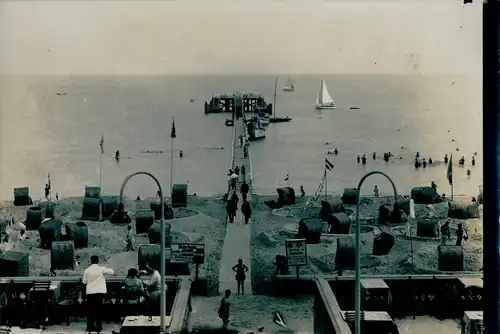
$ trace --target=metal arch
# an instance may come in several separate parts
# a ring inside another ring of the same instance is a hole
[[[364,175],[361,179],[358,184],[357,190],[356,213],[356,256],[355,287],[355,334],[361,334],[360,312],[361,314],[361,294],[360,271],[360,246],[361,248],[360,235],[361,234],[360,227],[359,211],[360,205],[360,191],[363,183],[369,176],[377,174],[381,175],[387,178],[390,182],[392,186],[394,191],[395,203],[397,203],[397,191],[396,186],[393,180],[386,174],[382,172],[378,171],[373,171]]]
[[[162,188],[159,181],[155,176],[148,172],[136,172],[132,174],[131,174],[125,178],[125,179],[122,184],[120,192],[120,201],[123,202],[123,195],[125,187],[129,180],[133,177],[137,175],[144,175],[148,176],[154,180],[158,187],[160,192],[160,197],[163,202],[163,193]],[[163,204],[162,207],[163,209]]]
[[[161,286],[160,299],[160,330],[162,333],[165,332],[166,326],[166,318],[165,320],[166,312],[166,295],[165,272],[166,269],[165,264],[165,230],[164,207],[164,202],[163,191],[159,181],[155,176],[150,173],[146,172],[136,172],[126,177],[122,184],[120,192],[120,202],[123,203],[123,193],[126,185],[129,180],[133,177],[137,175],[144,175],[148,176],[154,180],[158,186],[160,198],[161,214],[160,228],[161,232],[160,240],[162,241],[160,244],[160,274],[162,282]]]

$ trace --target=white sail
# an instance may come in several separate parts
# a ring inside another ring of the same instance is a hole
[[[323,79],[321,82],[321,87],[320,92],[318,96],[318,102],[321,104],[328,104],[334,102],[333,98],[330,95],[328,91],[325,83]]]
[[[316,102],[315,104],[317,109],[333,109],[337,107],[337,106],[333,99],[330,95],[328,91],[325,83],[322,79],[321,82],[320,90],[317,96]]]
[[[294,90],[294,86],[290,78],[288,78],[285,85],[283,89],[286,91],[292,91]]]

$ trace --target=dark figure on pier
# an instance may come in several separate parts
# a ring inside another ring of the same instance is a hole
[[[233,174],[233,170],[231,169],[229,169],[229,171],[227,175],[230,176]]]
[[[466,232],[462,227],[462,224],[458,223],[460,224],[457,224],[457,228],[456,235],[457,235],[456,246],[461,246],[462,244],[462,240],[466,241],[468,240],[468,236]]]
[[[361,159],[362,159],[362,164],[365,165],[367,160],[366,156],[365,155],[364,153]]]
[[[234,207],[234,202],[231,198],[227,200],[226,206],[226,210],[228,217],[229,223],[233,223],[234,221],[234,217],[235,211],[233,207]]]
[[[472,162],[471,160],[472,166],[475,166],[475,159],[476,158],[472,157]]]
[[[447,163],[448,163],[448,155],[446,154],[444,158],[444,162]]]
[[[44,192],[45,194],[45,198],[48,199],[50,192],[50,187],[47,183],[45,186]]]
[[[466,173],[469,178],[471,174],[471,170],[469,168],[466,172]]]
[[[431,187],[435,190],[437,190],[437,186],[433,180],[431,183]]]
[[[244,263],[243,265],[243,261],[240,257],[240,259],[238,259],[238,263],[234,266],[232,268],[233,271],[236,272],[236,277],[238,294],[240,294],[240,290],[242,295],[243,293],[244,295],[244,282],[246,278],[246,272],[248,272],[248,269]]]
[[[246,146],[244,146],[244,151],[243,149],[244,157],[245,158],[249,157],[248,156],[248,147]]]
[[[441,245],[446,245],[446,241],[450,239],[451,235],[449,224],[449,222],[448,221],[443,224],[442,224],[440,228],[441,240]]]
[[[140,196],[137,196],[136,200],[139,201],[141,200]]]
[[[459,165],[462,165],[462,167],[465,163],[465,159],[462,155],[462,157],[459,161]]]
[[[59,199],[58,193],[56,193],[56,201],[60,200]]]
[[[245,225],[246,223],[247,225],[251,217],[252,211],[250,204],[246,199],[243,199],[243,202],[241,206],[241,212],[243,213]]]
[[[422,167],[425,168],[426,168],[427,164],[426,159],[423,159],[422,163]]]
[[[386,224],[388,221],[390,213],[390,210],[383,204],[381,205],[380,205],[378,210],[379,212],[378,219],[378,223],[381,224]]]
[[[119,160],[120,158],[120,151],[118,150],[116,150],[115,155],[115,160]]]
[[[376,158],[376,152],[374,152],[373,155],[373,160],[377,159]]]
[[[240,193],[241,191],[243,201],[246,201],[247,199],[247,195],[249,191],[249,185],[245,182],[247,181],[243,181],[240,187]]]
[[[429,164],[432,164],[433,162],[432,158],[430,157],[428,161]]]
[[[181,149],[179,153],[180,158],[183,158],[183,152]]]
[[[240,174],[240,170],[239,166],[236,166],[234,170],[234,173],[238,175]]]
[[[478,202],[477,201],[475,197],[472,197],[472,198],[471,202],[474,203]]]
[[[300,187],[301,197],[304,197],[305,195],[305,191],[302,185]]]
[[[243,145],[243,137],[241,134],[239,137],[240,147],[244,146]]]
[[[361,158],[360,157],[358,154],[357,159],[357,163],[360,163]]]
[[[53,267],[50,267],[50,271],[49,276],[51,277],[55,277],[57,276]]]
[[[242,165],[241,167],[241,171],[242,181],[245,182],[246,180],[246,170],[245,165]]]
[[[239,199],[237,194],[235,193],[237,192],[233,192],[232,197],[231,195],[231,199],[233,202],[233,216],[237,215],[236,214],[237,209],[238,211],[238,205]]]
[[[236,190],[237,180],[238,178],[236,173],[233,173],[230,178],[231,185],[231,189]]]
[[[334,151],[334,155],[338,155],[339,152],[337,148],[335,148]]]

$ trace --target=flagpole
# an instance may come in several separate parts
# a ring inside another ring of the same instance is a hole
[[[324,172],[325,178],[325,201],[329,202],[328,201],[327,194],[328,185],[327,187],[328,182],[327,171],[326,165],[325,163],[325,168]]]
[[[174,158],[174,138],[171,138],[171,152],[170,171],[170,191],[171,201],[172,199],[173,179]]]
[[[101,151],[100,158],[100,173],[99,186],[101,194],[102,194],[102,182],[103,164],[103,159],[104,149],[103,147],[104,143],[103,132],[102,134],[100,144]]]

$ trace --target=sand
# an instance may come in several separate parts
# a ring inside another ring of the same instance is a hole
[[[251,249],[252,257],[252,283],[254,293],[269,293],[271,288],[269,283],[276,272],[275,256],[279,254],[285,255],[285,240],[294,237],[293,230],[296,230],[299,217],[311,217],[319,214],[320,206],[312,207],[309,211],[303,212],[305,199],[299,198],[294,206],[272,211],[263,203],[270,197],[261,197],[253,195],[253,208]],[[416,238],[410,242],[404,235],[407,230],[407,223],[394,229],[394,234],[399,235],[391,252],[385,256],[372,256],[373,233],[362,233],[361,239],[362,245],[361,269],[363,274],[430,274],[439,273],[437,266],[438,257],[437,248],[440,243],[439,238]],[[447,204],[432,205],[432,209],[441,222],[450,221],[452,237],[450,244],[454,244],[454,230],[459,222],[465,225],[469,234],[469,240],[464,243],[464,271],[479,271],[482,267],[482,218],[465,220],[447,219]],[[300,274],[335,274],[336,238],[329,238],[316,245],[308,245],[308,265],[300,267]],[[361,206],[360,215],[361,219],[375,216],[380,203],[391,201],[391,198],[380,197],[378,199],[371,197],[364,200],[366,204]],[[417,219],[428,215],[430,210],[428,206],[422,205],[416,205],[415,210]],[[416,234],[416,223],[412,223],[412,234]],[[355,212],[355,206],[346,205],[346,208]],[[354,271],[344,271],[344,275],[354,275]],[[463,201],[470,202],[470,198],[462,198]],[[296,271],[291,267],[291,275]],[[411,255],[411,249],[413,249],[413,262]]]
[[[314,216],[319,213],[319,206],[314,206],[304,212],[305,198],[298,198],[296,205],[273,211],[263,202],[277,197],[252,195],[253,218],[251,223],[252,233],[251,244],[253,293],[259,294],[268,292],[269,284],[276,271],[275,264],[275,255],[285,254],[285,239],[294,238],[298,217]],[[208,278],[209,294],[215,294],[217,290],[219,266],[226,227],[225,203],[219,198],[206,198],[190,196],[188,202],[188,208],[174,209],[175,217],[187,217],[170,221],[176,241],[203,240],[206,245],[206,263],[200,267],[200,275]],[[407,224],[393,229],[397,241],[388,256],[371,256],[373,237],[372,232],[362,233],[362,274],[378,274],[437,273],[437,247],[440,243],[439,239],[423,239],[407,240]],[[96,255],[119,274],[123,275],[133,265],[137,263],[137,252],[124,252],[125,244],[126,227],[112,225],[107,220],[103,222],[89,222],[89,247],[75,251],[81,266],[72,271],[59,271],[58,275],[80,275],[88,264],[91,255]],[[479,271],[482,267],[482,219],[459,220],[447,219],[447,206],[439,203],[431,209],[441,221],[449,220],[453,230],[458,222],[464,223],[469,233],[469,240],[464,243],[464,262],[466,271]],[[329,238],[316,245],[308,245],[309,264],[300,268],[300,274],[331,274],[335,272],[336,238]],[[38,232],[29,230],[27,240],[10,245],[15,250],[28,251],[30,255],[30,274],[35,276],[40,275],[47,275],[50,267],[50,251],[39,249]],[[66,222],[80,221],[81,210],[83,198],[60,199],[56,209],[56,216],[61,218]],[[28,207],[14,207],[12,203],[4,202],[0,208],[0,218],[7,218],[12,214],[17,221],[24,221]],[[374,216],[380,203],[391,199],[381,197],[363,200],[360,217]],[[426,205],[416,205],[416,218],[428,215],[430,210]],[[135,211],[134,201],[126,200],[125,205],[133,218]],[[137,235],[137,245],[148,243],[146,235]],[[416,224],[412,224],[412,234],[416,234]],[[345,206],[354,212],[355,206]],[[412,262],[410,249],[414,249]],[[346,271],[346,275],[354,273]]]
[[[219,264],[226,227],[225,213],[225,204],[219,198],[202,198],[193,196],[188,199],[188,208],[174,208],[174,220],[166,221],[172,225],[173,240],[179,242],[200,240],[205,243],[205,264],[200,266],[200,275],[209,278],[209,287],[212,291],[217,289]],[[116,275],[125,275],[129,268],[137,265],[137,252],[125,252],[125,246],[126,226],[116,226],[107,221],[98,222],[85,221],[88,224],[89,242],[88,248],[76,249],[76,256],[80,266],[74,270],[67,270],[55,271],[59,275],[81,275],[89,263],[91,255],[98,255],[101,262],[115,270]],[[27,231],[27,238],[23,241],[10,242],[1,246],[3,250],[8,249],[29,252],[30,256],[30,276],[48,275],[50,267],[50,250],[39,249],[39,237],[37,231]],[[80,219],[83,197],[60,199],[56,206],[56,217],[60,217],[65,222],[84,221]],[[12,202],[2,202],[0,206],[0,219],[7,219],[12,215],[16,222],[25,220],[28,207],[14,207]],[[135,202],[127,199],[124,204],[133,219],[135,214]],[[136,246],[143,244],[149,244],[147,235],[136,235]]]

